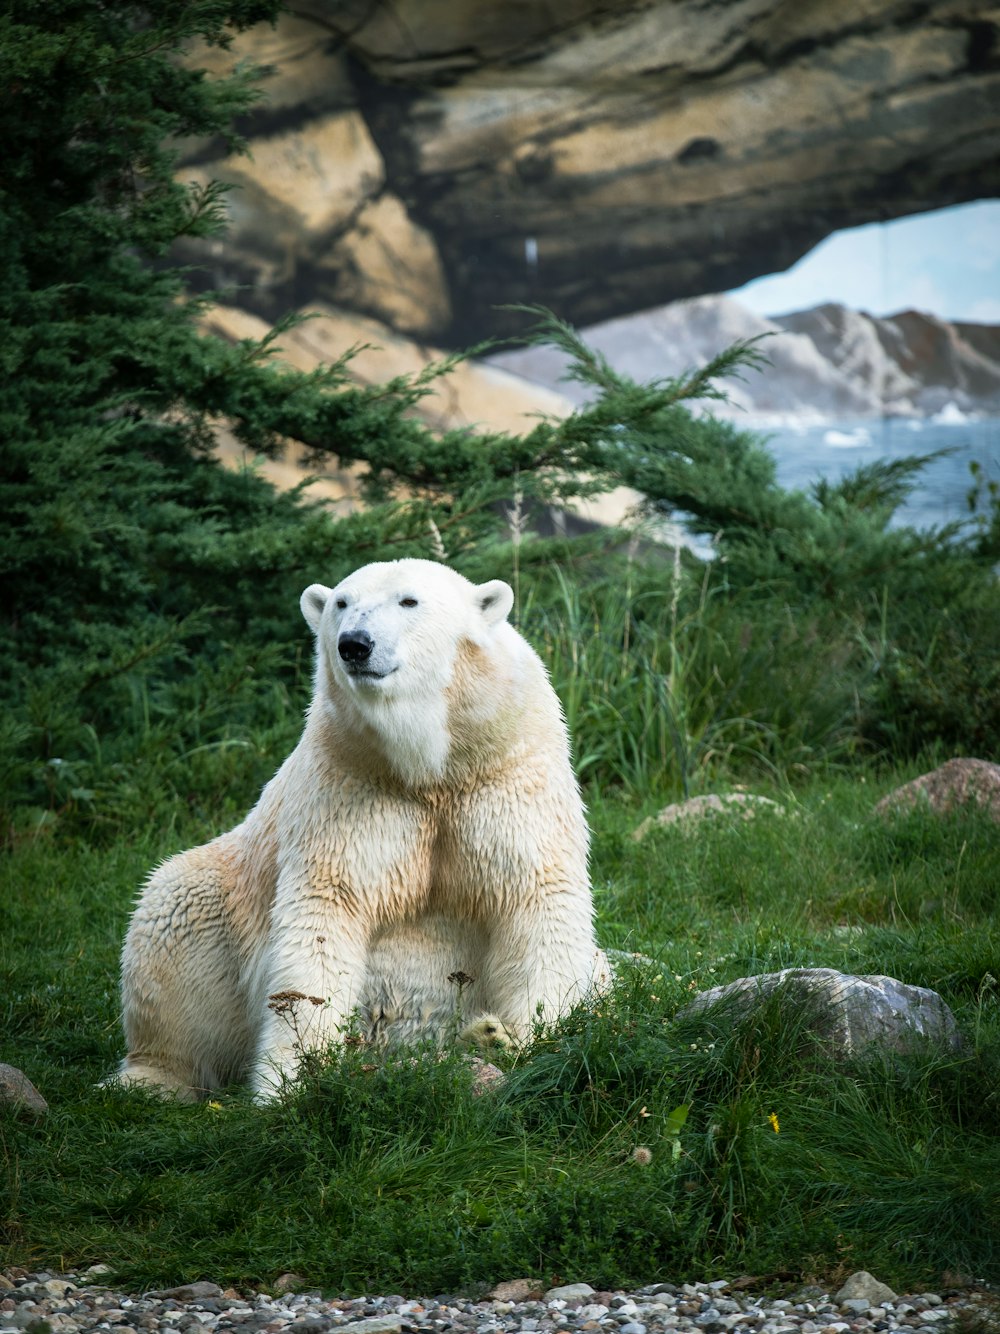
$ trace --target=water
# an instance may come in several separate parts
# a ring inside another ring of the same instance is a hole
[[[894,525],[906,524],[922,530],[970,518],[967,496],[974,485],[969,463],[978,462],[985,479],[1000,483],[1000,418],[965,420],[958,414],[941,414],[939,419],[919,421],[888,419],[829,426],[767,428],[768,446],[776,460],[778,482],[785,488],[806,490],[819,478],[837,479],[848,472],[880,459],[929,454],[942,448],[951,451],[946,457],[935,459],[919,474],[911,495],[894,516]]]

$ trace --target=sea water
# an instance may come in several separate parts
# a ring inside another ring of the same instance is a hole
[[[936,528],[972,517],[967,497],[976,485],[969,465],[978,464],[982,481],[1000,483],[1000,418],[968,419],[956,410],[923,420],[893,418],[835,425],[768,427],[760,430],[776,460],[778,482],[787,489],[809,490],[818,478],[835,480],[859,467],[883,459],[930,455],[943,450],[948,452],[930,460],[916,478],[912,492],[893,517],[893,526],[907,525],[920,529]]]

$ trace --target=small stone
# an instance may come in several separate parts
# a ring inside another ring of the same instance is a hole
[[[98,1263],[91,1266],[82,1273],[81,1277],[89,1279],[101,1278],[112,1273],[112,1267],[106,1264]]]
[[[620,1326],[620,1334],[646,1334],[646,1325],[640,1322],[631,1321]]]
[[[544,1300],[547,1302],[554,1299],[569,1301],[585,1299],[594,1295],[595,1291],[588,1283],[577,1283],[551,1288],[544,1293]]]
[[[921,1294],[924,1301],[931,1307],[937,1307],[943,1305],[943,1300],[941,1296],[935,1293],[930,1292],[926,1292]]]
[[[273,1292],[278,1295],[284,1295],[306,1285],[306,1280],[301,1276],[293,1272],[285,1272],[276,1278],[272,1286]]]
[[[884,1301],[895,1302],[897,1294],[890,1288],[876,1279],[866,1271],[858,1271],[849,1277],[843,1286],[834,1296],[834,1301],[842,1307],[847,1300],[864,1299],[871,1305],[877,1305]]]
[[[204,1281],[197,1281],[192,1283],[183,1285],[154,1294],[162,1298],[175,1300],[179,1302],[191,1302],[222,1295],[222,1288],[215,1283]]]
[[[590,1303],[580,1308],[579,1315],[582,1320],[600,1320],[605,1316],[609,1314],[609,1308],[605,1305],[601,1303]]]
[[[343,1327],[351,1334],[397,1334],[402,1328],[402,1318],[397,1314],[370,1317],[358,1321],[354,1321]]]
[[[865,1298],[850,1298],[839,1303],[842,1310],[856,1316],[865,1315],[871,1308],[871,1303]]]

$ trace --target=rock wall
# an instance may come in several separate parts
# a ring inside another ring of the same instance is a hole
[[[498,305],[542,302],[580,326],[696,294],[723,290],[787,266],[835,229],[1000,193],[1000,12],[985,0],[798,0],[634,0],[618,5],[578,0],[548,6],[528,0],[342,0],[302,0],[274,29],[254,29],[229,52],[192,53],[192,60],[222,68],[247,57],[267,67],[264,104],[245,120],[253,158],[227,158],[218,142],[190,145],[183,175],[232,180],[230,235],[186,255],[205,265],[205,285],[241,284],[240,301],[267,320],[318,300],[382,321],[402,332],[452,347],[525,323]]]

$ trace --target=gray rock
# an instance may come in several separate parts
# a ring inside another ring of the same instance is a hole
[[[32,1083],[19,1068],[0,1062],[0,1104],[12,1105],[21,1110],[41,1115],[48,1111],[48,1104]]]
[[[849,1301],[859,1299],[867,1300],[871,1305],[895,1301],[897,1295],[893,1290],[866,1271],[858,1271],[850,1276],[834,1297],[835,1301],[842,1306]]]
[[[766,797],[743,793],[707,794],[669,805],[661,810],[656,816],[647,818],[636,829],[632,835],[633,841],[641,841],[654,827],[661,826],[680,825],[728,812],[744,820],[751,819],[761,810],[780,815],[785,814],[785,808],[778,803]]]
[[[208,1298],[218,1297],[222,1295],[222,1288],[215,1283],[204,1281],[195,1281],[195,1282],[159,1292],[158,1296],[164,1299],[169,1299],[181,1302],[193,1302]]]
[[[882,816],[921,807],[938,815],[948,815],[960,808],[975,804],[1000,823],[1000,764],[964,757],[954,759],[893,791],[875,805],[875,812]]]
[[[842,1310],[852,1315],[859,1316],[871,1311],[871,1304],[866,1298],[853,1298],[842,1301],[840,1304]]]
[[[376,1316],[352,1322],[343,1327],[351,1334],[399,1334],[402,1328],[402,1316],[395,1315]]]
[[[491,1300],[516,1303],[540,1298],[543,1292],[542,1285],[536,1280],[528,1278],[520,1278],[499,1283],[487,1294]]]
[[[877,975],[853,976],[826,968],[814,969],[792,969],[741,979],[699,994],[679,1013],[679,1017],[700,1013],[712,1007],[728,1004],[745,1013],[757,1002],[776,993],[806,1016],[807,1027],[818,1035],[831,1053],[840,1056],[854,1055],[874,1046],[886,1052],[904,1053],[919,1050],[930,1044],[955,1052],[962,1047],[961,1037],[951,1010],[935,991],[901,983],[893,978]]]
[[[544,1295],[544,1301],[560,1300],[569,1301],[585,1299],[594,1295],[595,1291],[588,1283],[576,1283],[553,1288],[546,1291]]]

